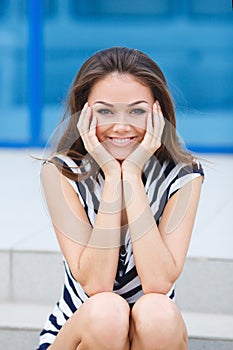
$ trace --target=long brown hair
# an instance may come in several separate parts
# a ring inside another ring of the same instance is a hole
[[[165,160],[191,164],[195,163],[193,157],[184,148],[180,142],[176,130],[176,120],[173,101],[167,85],[166,79],[160,68],[151,58],[141,51],[124,47],[114,47],[103,50],[97,52],[86,61],[81,67],[72,84],[67,102],[63,121],[67,120],[67,126],[58,143],[56,149],[57,154],[65,154],[74,159],[82,159],[87,153],[77,129],[77,122],[81,111],[88,99],[91,89],[96,82],[112,72],[117,72],[120,74],[131,74],[143,84],[147,86],[151,89],[154,99],[159,101],[165,121],[164,131],[162,137],[162,145],[154,154],[161,164]],[[72,173],[63,167],[62,172],[70,178],[79,179],[77,174]]]

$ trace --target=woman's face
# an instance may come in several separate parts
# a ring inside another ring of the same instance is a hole
[[[88,103],[92,110],[92,115],[96,117],[97,121],[96,134],[99,140],[113,157],[119,160],[124,160],[138,145],[142,141],[145,134],[146,124],[148,114],[152,111],[154,99],[150,88],[140,83],[133,75],[127,74],[120,74],[115,72],[108,75],[94,84],[88,98]]]

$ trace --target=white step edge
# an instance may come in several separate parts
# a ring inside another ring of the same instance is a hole
[[[208,339],[215,340],[229,340],[233,341],[233,315],[227,314],[218,314],[194,312],[188,312],[182,311],[182,315],[186,324],[188,332],[190,338]]]
[[[7,302],[5,303],[0,303],[0,329],[38,331],[38,335],[42,329],[47,316],[53,311],[53,305],[49,304],[21,303],[11,303]],[[185,321],[188,330],[189,338],[207,339],[214,340],[222,340],[233,341],[233,315],[188,312],[182,311],[182,315]]]
[[[42,330],[44,324],[47,316],[52,312],[53,308],[50,304],[22,303],[10,302],[0,303],[0,329],[7,329],[34,330],[38,331]]]

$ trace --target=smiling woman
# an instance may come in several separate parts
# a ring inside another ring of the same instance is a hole
[[[163,350],[188,350],[187,330],[181,315],[174,302],[174,284],[182,270],[185,260],[197,209],[203,176],[201,165],[180,145],[176,132],[176,120],[172,102],[163,73],[155,62],[139,50],[117,47],[98,52],[87,60],[78,73],[71,88],[65,116],[68,120],[66,128],[59,141],[54,154],[43,164],[41,176],[44,192],[54,228],[63,256],[66,276],[62,295],[41,331],[39,350],[82,350],[86,349],[101,350]]]

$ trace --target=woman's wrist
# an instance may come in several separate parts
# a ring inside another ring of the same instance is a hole
[[[112,163],[112,161],[105,165],[102,169],[104,173],[105,178],[105,182],[108,178],[109,181],[114,180],[122,179],[121,178],[121,168],[120,163],[115,160]]]
[[[122,167],[122,179],[127,180],[125,179],[131,180],[129,179],[136,180],[141,179],[142,170],[139,166],[134,163],[133,163],[128,160],[127,160],[123,162]]]
[[[114,168],[112,169],[104,172],[105,180],[105,182],[110,183],[119,183],[121,180],[121,169],[119,168],[120,169],[115,168],[114,170]]]
[[[141,171],[140,169],[137,171],[133,172],[125,170],[126,171],[122,171],[122,180],[125,182],[127,182],[131,184],[132,186],[133,184],[137,186],[139,182],[141,182],[142,178],[141,180]]]

